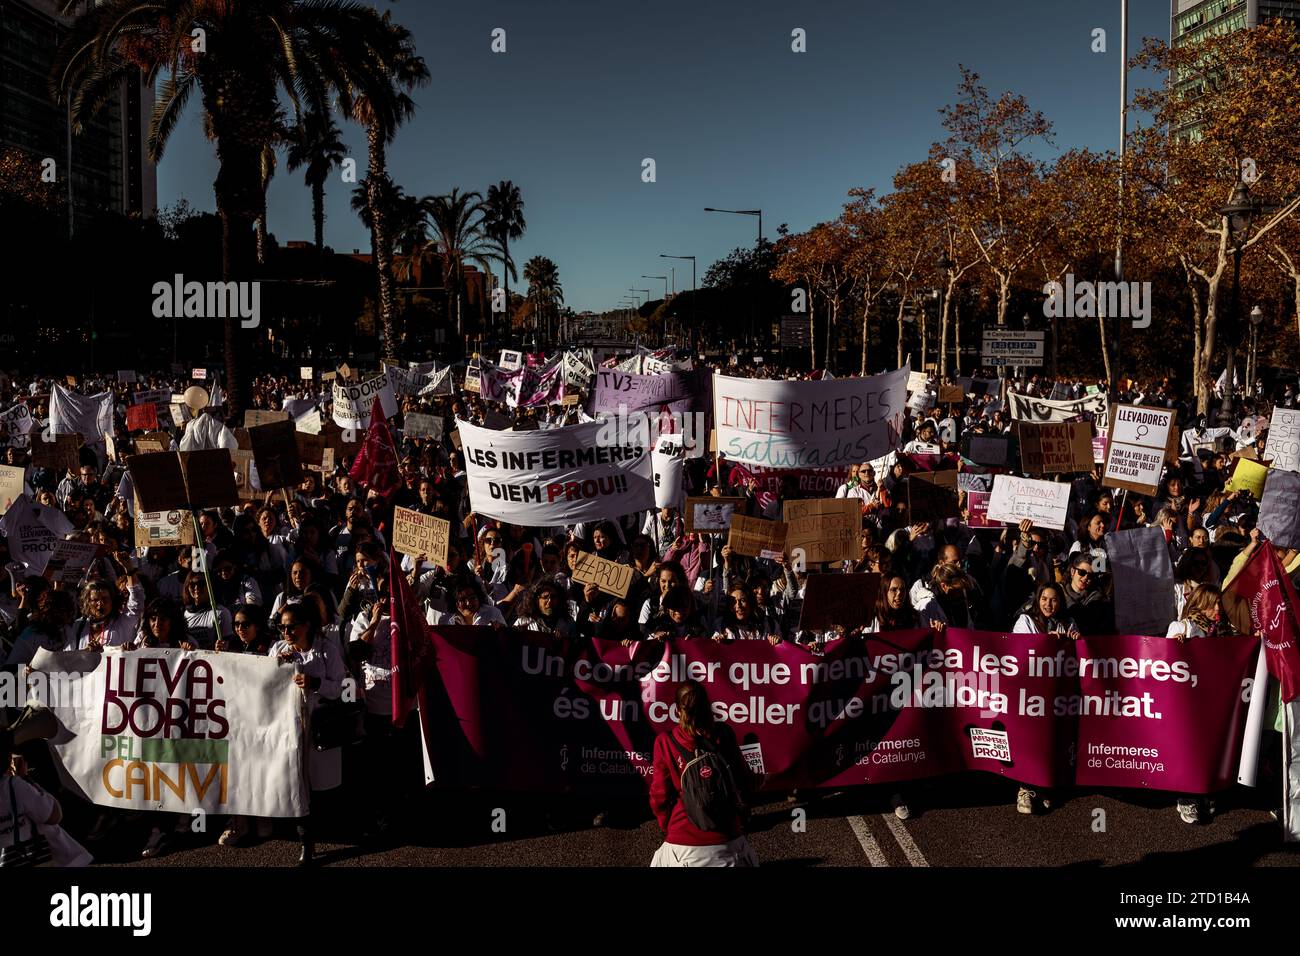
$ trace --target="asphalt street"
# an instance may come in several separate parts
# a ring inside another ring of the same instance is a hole
[[[1015,812],[1016,784],[980,774],[911,784],[907,792],[912,818],[900,822],[892,812],[889,793],[878,788],[802,793],[793,801],[779,794],[755,806],[749,836],[762,865],[782,867],[1092,867],[1155,864],[1203,867],[1295,866],[1300,854],[1282,844],[1280,827],[1268,814],[1265,793],[1238,788],[1217,797],[1217,812],[1210,821],[1189,825],[1178,819],[1172,794],[1116,792],[1056,794],[1048,811],[1029,816]],[[507,793],[429,791],[415,798],[383,839],[362,840],[353,821],[358,817],[341,798],[318,816],[317,859],[322,866],[557,867],[646,866],[663,837],[643,800],[606,800]],[[232,848],[216,845],[224,821],[208,821],[207,833],[173,835],[164,854],[146,862],[138,857],[153,821],[144,815],[122,821],[105,838],[90,845],[100,865],[218,867],[274,867],[295,865],[299,848],[291,825],[277,824],[273,837]],[[592,825],[603,811],[603,825]]]

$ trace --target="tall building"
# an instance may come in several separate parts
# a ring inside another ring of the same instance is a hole
[[[120,80],[117,92],[80,135],[70,136],[67,112],[52,99],[47,88],[56,53],[73,19],[59,14],[57,0],[0,0],[0,146],[21,148],[39,160],[53,159],[59,182],[69,187],[76,222],[83,223],[98,210],[154,216],[157,205],[156,167],[146,156],[147,127],[154,102],[153,89],[141,82],[138,73]],[[65,175],[70,163],[70,181]]]
[[[1171,45],[1178,46],[1189,44],[1207,36],[1219,35],[1257,26],[1263,21],[1280,17],[1294,20],[1300,23],[1300,0],[1171,0]]]

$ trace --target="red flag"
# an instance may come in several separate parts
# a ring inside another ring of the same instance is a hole
[[[402,481],[398,467],[397,450],[382,410],[382,404],[377,398],[372,407],[371,419],[365,441],[350,470],[350,477],[360,485],[369,489],[374,489],[381,497],[386,498],[402,488]]]
[[[393,723],[401,728],[414,702],[423,697],[424,683],[434,664],[434,647],[431,641],[426,620],[400,567],[398,556],[390,551],[390,589],[391,682]]]
[[[1288,703],[1300,695],[1300,650],[1297,646],[1300,630],[1296,616],[1297,599],[1295,588],[1282,567],[1271,544],[1264,541],[1226,589],[1248,610],[1251,629],[1262,636],[1268,670],[1280,683],[1283,703]]]

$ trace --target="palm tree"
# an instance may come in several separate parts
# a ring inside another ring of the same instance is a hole
[[[488,237],[496,243],[500,250],[499,258],[502,264],[505,290],[505,328],[508,334],[511,327],[509,317],[509,277],[518,278],[509,255],[509,242],[521,237],[526,227],[523,215],[524,204],[518,187],[508,180],[504,180],[489,187],[485,203],[485,226]]]
[[[524,276],[529,285],[529,296],[534,304],[535,314],[540,322],[544,316],[547,324],[548,339],[551,332],[550,320],[553,314],[558,318],[558,308],[563,302],[563,291],[558,279],[558,269],[555,263],[547,257],[537,255],[528,260],[524,267]]]
[[[331,113],[311,112],[302,117],[298,123],[287,131],[287,165],[290,172],[304,169],[304,181],[311,190],[314,231],[314,241],[319,272],[323,259],[324,187],[326,180],[333,168],[340,164],[346,156],[346,149],[341,139],[341,132]]]
[[[78,135],[115,93],[120,79],[140,71],[146,83],[157,86],[160,74],[168,74],[159,88],[148,137],[149,158],[156,163],[192,95],[199,92],[206,129],[215,146],[219,169],[214,185],[216,207],[222,222],[222,278],[226,281],[248,280],[255,272],[255,223],[262,209],[262,150],[278,136],[280,95],[291,103],[295,113],[324,110],[333,90],[342,95],[362,87],[369,99],[382,101],[397,96],[396,87],[417,72],[409,32],[368,5],[337,0],[111,0],[85,8],[70,29],[55,59],[50,81],[51,93],[68,106],[70,123]],[[248,383],[244,374],[239,317],[225,317],[225,357],[232,415],[247,407]],[[84,6],[80,0],[60,0],[60,11],[67,16]],[[197,35],[205,38],[203,52],[193,50]]]
[[[399,126],[414,115],[415,104],[406,91],[429,83],[430,74],[422,59],[415,52],[413,40],[409,31],[391,21],[390,12],[384,12],[381,22],[393,32],[394,47],[389,58],[370,63],[341,92],[340,100],[345,112],[366,129],[368,156],[367,184],[374,258],[378,276],[380,318],[383,331],[385,359],[397,360],[396,306],[392,260],[394,234],[380,196],[381,184],[387,180],[386,146],[393,141]]]
[[[256,230],[256,258],[259,266],[266,265],[266,252],[268,243],[267,230],[266,195],[277,168],[277,159],[274,144],[270,142],[263,144],[260,157],[260,192],[259,213],[255,224]]]
[[[448,290],[448,309],[451,316],[454,296],[454,312],[458,337],[463,334],[461,299],[464,282],[464,267],[467,260],[484,259],[489,255],[489,242],[483,230],[485,210],[482,195],[476,192],[461,194],[456,187],[449,194],[430,197],[426,200],[426,208],[434,232],[433,241],[442,260],[444,285]]]

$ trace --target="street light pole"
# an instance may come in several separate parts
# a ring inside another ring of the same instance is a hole
[[[756,249],[756,253],[761,253],[762,243],[762,209],[742,210],[733,210],[710,207],[705,207],[703,211],[726,213],[740,215],[752,215],[757,217],[758,233]],[[755,337],[756,290],[751,290],[751,311],[750,342],[754,345]]]
[[[696,348],[696,340],[698,327],[697,320],[696,264],[696,256],[678,256],[674,255],[660,254],[660,258],[678,259],[685,260],[689,259],[692,264],[692,321],[691,340],[692,348]]]

